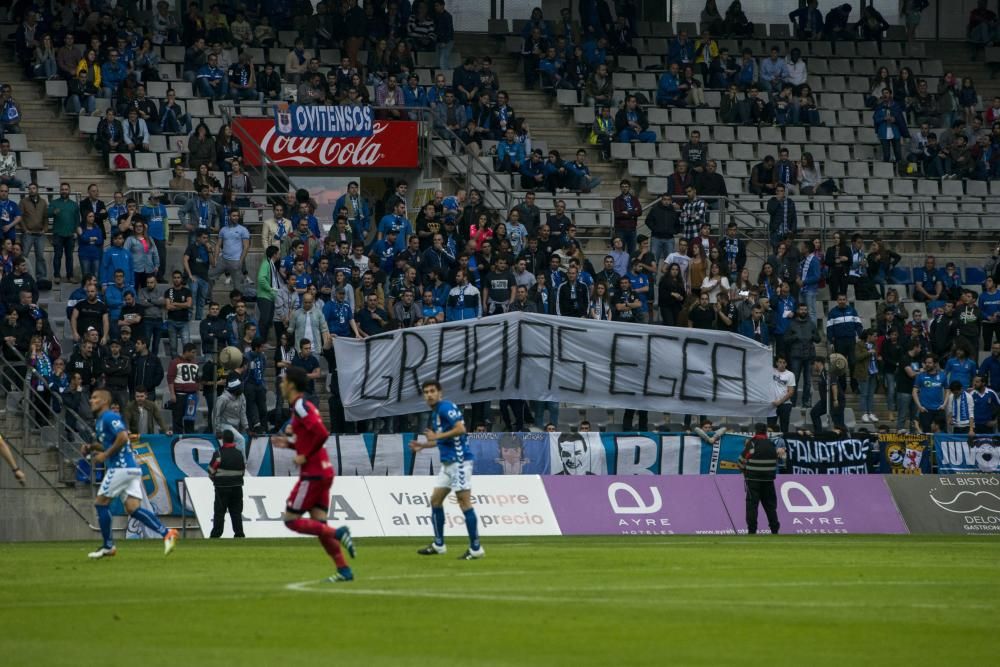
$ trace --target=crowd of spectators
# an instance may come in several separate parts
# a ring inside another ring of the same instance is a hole
[[[0,186],[0,229],[7,235],[2,252],[6,342],[22,352],[47,380],[38,386],[84,410],[80,396],[96,386],[110,387],[121,407],[151,428],[160,420],[144,414],[165,378],[173,432],[196,430],[197,401],[209,402],[209,429],[231,420],[232,405],[244,406],[237,431],[267,431],[281,422],[282,405],[267,409],[267,366],[278,376],[291,365],[304,367],[317,388],[327,386],[334,429],[340,432],[372,425],[345,423],[338,399],[333,339],[518,311],[731,331],[775,348],[777,377],[794,377],[776,397],[775,418],[784,429],[794,405],[817,412],[829,405],[836,424],[842,425],[844,393],[858,391],[864,422],[878,421],[871,396],[882,385],[899,429],[942,427],[932,395],[907,393],[905,353],[933,372],[925,353],[936,354],[946,381],[971,386],[978,371],[991,388],[1000,384],[1000,343],[993,345],[1000,309],[992,271],[980,295],[964,292],[953,270],[927,267],[913,287],[914,311],[906,313],[897,290],[887,287],[899,257],[882,242],[839,237],[825,250],[817,239],[799,241],[794,195],[836,192],[808,154],[792,163],[785,148],[753,167],[749,188],[767,200],[771,254],[756,277],[748,271],[746,245],[733,223],[720,238],[713,234],[706,215],[725,188],[707,144],[693,131],[664,193],[645,211],[627,179],[614,200],[614,241],[597,268],[586,258],[563,199],[547,212],[536,206],[534,191],[589,190],[597,186],[581,150],[572,162],[532,149],[528,125],[515,112],[489,60],[466,58],[447,80],[454,32],[444,3],[374,7],[320,2],[314,17],[284,12],[284,3],[258,18],[248,10],[228,15],[218,6],[203,17],[194,5],[178,23],[159,6],[153,33],[145,35],[119,10],[66,30],[67,17],[43,17],[49,35],[73,49],[77,37],[94,47],[77,60],[56,54],[56,75],[75,82],[68,103],[85,111],[97,94],[114,100],[97,138],[108,152],[143,150],[149,132],[191,133],[186,161],[198,174],[192,182],[176,164],[170,201],[183,204],[178,222],[189,236],[181,267],[164,267],[166,211],[158,192],[147,202],[127,201],[119,194],[106,206],[94,185],[79,206],[63,195],[47,205],[56,251],[52,274],[75,282],[72,257],[78,239],[82,278],[68,305],[74,348],[69,366],[59,363],[58,342],[37,307],[36,281],[48,275],[39,242],[37,190],[18,205],[8,199],[8,180]],[[137,58],[151,44],[187,44],[184,72],[204,97],[242,101],[280,97],[282,82],[298,84],[298,102],[429,106],[437,123],[475,152],[484,140],[497,141],[495,167],[519,175],[525,199],[509,211],[491,211],[478,191],[437,192],[426,202],[412,201],[402,180],[379,202],[370,202],[353,182],[335,206],[329,230],[316,218],[316,204],[302,191],[272,205],[257,248],[240,218],[252,185],[241,167],[242,147],[225,125],[214,138],[203,123],[193,129],[171,92],[160,107],[144,95],[156,67]],[[668,106],[702,106],[698,80],[729,91],[723,99],[725,122],[818,124],[818,114],[800,52],[731,61],[711,36],[752,34],[753,28],[736,2],[694,42],[682,33],[672,42],[656,102]],[[555,37],[538,10],[525,30],[526,81],[536,75],[546,88],[576,87],[599,107],[591,142],[607,155],[613,141],[656,141],[636,95],[612,115],[607,56],[627,52],[636,16],[623,9],[609,22],[602,1],[586,2],[579,34],[564,14]],[[872,100],[873,113],[921,126],[921,83],[902,73]],[[791,18],[804,38],[853,38],[848,5],[833,9],[820,24],[813,1]],[[302,33],[278,78],[271,64],[259,71],[244,51],[234,59],[227,53],[246,44],[273,48],[275,31],[291,27]],[[558,405],[507,402],[501,417],[509,429],[558,420]],[[838,302],[825,318],[829,350],[845,359],[846,367],[817,358],[817,291],[825,282]],[[433,85],[424,90],[414,73],[413,50],[435,51],[440,67]],[[971,126],[978,120],[975,105],[962,105],[961,85],[946,84],[955,109],[933,108]],[[859,300],[880,300],[875,325],[868,328],[844,296],[850,284]],[[216,355],[223,346],[239,347],[245,361],[234,377],[221,368]],[[341,46],[344,59],[325,74],[312,49]],[[994,360],[963,376],[981,335]],[[233,289],[226,305],[212,301],[213,282],[221,278]],[[868,12],[854,30],[882,33],[877,19]],[[899,159],[899,130],[885,132],[886,150]],[[245,264],[250,249],[264,253],[255,279]],[[474,422],[493,421],[485,406],[477,406]],[[820,378],[821,397],[811,400],[812,374]],[[5,165],[0,143],[0,178],[14,176]],[[160,346],[171,360],[166,373],[159,361]],[[200,345],[190,341],[192,322],[199,328]],[[368,63],[357,62],[361,47],[368,46]],[[211,175],[214,168],[226,172],[224,185]],[[35,276],[27,270],[30,252],[35,252]],[[644,221],[650,236],[636,232]]]

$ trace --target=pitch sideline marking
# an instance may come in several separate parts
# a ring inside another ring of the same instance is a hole
[[[322,588],[314,587],[324,581],[309,580],[287,584],[284,589],[291,592],[334,594],[381,597],[403,597],[433,599],[459,599],[498,602],[533,602],[567,604],[621,604],[651,606],[687,606],[694,605],[707,607],[728,606],[757,607],[773,607],[772,601],[754,601],[687,599],[629,600],[601,597],[563,597],[510,594],[475,593],[464,591],[441,591],[353,588],[348,584],[330,584]],[[995,610],[995,605],[977,603],[957,604],[915,602],[907,604],[868,604],[869,607],[896,608],[903,606],[920,609],[956,609]],[[783,606],[801,608],[857,608],[857,601],[782,601]],[[767,582],[750,585],[730,585],[725,588],[740,587],[747,588],[816,587],[830,585],[823,582]],[[698,589],[698,585],[682,586],[648,586],[643,590]],[[583,588],[582,592],[595,592],[621,590],[616,588]],[[918,586],[918,582],[891,582],[892,585]],[[842,585],[871,585],[871,582],[842,582]],[[492,575],[501,573],[475,573],[483,575]],[[419,574],[408,578],[422,578]],[[399,575],[398,579],[407,578]]]

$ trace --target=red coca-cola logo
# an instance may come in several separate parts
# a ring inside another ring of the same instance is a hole
[[[234,129],[238,137],[249,140],[259,145],[272,161],[283,167],[315,168],[320,167],[347,168],[414,168],[419,166],[417,143],[418,123],[410,121],[380,121],[373,124],[372,136],[341,138],[288,137],[277,134],[273,119],[253,118],[239,118],[234,121]],[[252,145],[249,150],[244,146],[244,153],[247,164],[260,165],[260,155]]]

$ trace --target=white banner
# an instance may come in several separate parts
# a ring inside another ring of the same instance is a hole
[[[337,477],[333,483],[328,523],[335,527],[347,524],[355,537],[389,537],[434,536],[430,521],[429,498],[435,484],[435,476],[397,477]],[[560,535],[560,530],[541,479],[538,475],[507,476],[474,476],[473,501],[483,536]],[[287,529],[281,519],[287,498],[297,479],[293,477],[247,477],[245,477],[243,523],[247,538],[304,537]],[[214,486],[209,478],[187,478],[189,495],[203,535],[207,539],[212,529],[214,509]],[[452,493],[445,504],[446,518],[446,536],[463,539],[466,534],[463,515]],[[234,534],[227,514],[222,537],[231,538]]]
[[[771,407],[772,359],[770,349],[744,337],[732,333],[519,313],[399,330],[359,340],[335,338],[340,393],[348,420],[427,411],[419,389],[422,381],[439,380],[448,399],[460,404],[513,398],[576,403],[609,408],[626,408],[683,414],[765,416]]]
[[[473,477],[472,499],[477,515],[480,533],[484,536],[560,535],[560,530],[539,475],[503,476],[486,475]],[[430,522],[430,494],[433,489],[435,476],[418,477],[365,477],[373,505],[381,521],[385,536],[400,537],[432,536],[433,532]],[[462,540],[466,535],[464,516],[454,495],[450,494],[444,505],[446,518],[445,536]]]
[[[246,538],[281,537],[310,537],[290,531],[284,524],[281,517],[288,497],[296,481],[297,477],[257,477],[245,476],[243,522]],[[353,535],[359,537],[375,537],[384,535],[363,477],[337,477],[332,488],[329,513],[329,523],[336,527],[346,525],[350,527]],[[207,538],[212,530],[214,508],[214,486],[211,479],[202,477],[196,478],[186,478],[190,496],[203,536]],[[232,538],[233,532],[228,513],[225,518],[223,537]]]

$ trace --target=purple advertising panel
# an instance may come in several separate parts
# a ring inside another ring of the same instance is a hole
[[[563,535],[619,535],[734,534],[733,525],[711,476],[567,476],[554,475],[541,477]]]
[[[907,529],[882,476],[856,475],[808,475],[779,475],[775,483],[778,500],[777,506],[781,532],[787,534],[828,533],[863,533],[874,534],[907,533]],[[743,479],[735,476],[713,476],[738,533],[746,533],[746,506]],[[769,532],[763,508],[758,508],[758,531]]]

